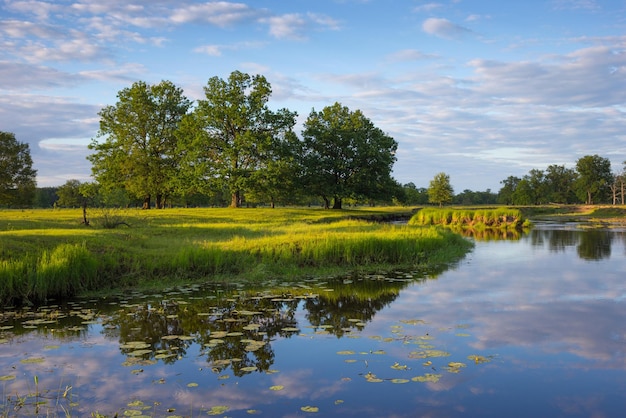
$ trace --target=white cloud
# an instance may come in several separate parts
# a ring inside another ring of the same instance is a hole
[[[218,45],[202,45],[204,46],[200,46],[193,49],[193,52],[204,54],[212,56],[221,56],[222,54],[222,47]]]
[[[177,24],[194,23],[207,23],[221,27],[232,25],[239,22],[258,17],[259,12],[242,3],[234,3],[221,1],[210,2],[199,4],[184,5],[174,10],[170,17],[171,21]]]
[[[447,39],[457,39],[473,33],[471,30],[453,23],[446,19],[440,18],[429,18],[422,23],[422,28],[426,33]]]
[[[480,84],[481,93],[513,102],[568,106],[583,106],[587,107],[620,105],[626,102],[626,54],[618,52],[606,46],[597,46],[578,50],[563,56],[546,57],[546,60],[529,62],[502,62],[491,60],[473,60],[468,64],[475,69],[476,75],[475,81]]]
[[[388,56],[389,59],[393,61],[416,61],[428,59],[433,59],[438,57],[431,54],[426,54],[418,50],[412,49],[405,49],[393,53]]]
[[[421,13],[422,12],[430,12],[434,10],[439,9],[443,7],[443,4],[439,3],[427,3],[419,6],[417,6],[412,10],[415,12]]]
[[[578,9],[589,10],[598,10],[601,8],[598,4],[596,0],[553,0],[554,8],[558,10],[574,9],[574,10]]]
[[[269,31],[272,36],[279,39],[301,40],[305,39],[304,31],[307,26],[307,22],[302,15],[297,13],[295,14],[289,14],[278,16],[273,16],[263,20],[269,25]]]

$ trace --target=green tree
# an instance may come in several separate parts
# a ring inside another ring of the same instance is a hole
[[[452,202],[454,195],[453,188],[450,183],[450,177],[446,173],[442,172],[437,174],[436,174],[434,178],[430,181],[428,189],[429,202],[437,204],[441,207],[446,203]]]
[[[515,176],[509,176],[508,178],[500,182],[503,186],[498,193],[498,197],[497,199],[498,203],[508,205],[514,204],[513,196],[516,189],[521,179]]]
[[[295,123],[296,113],[284,109],[274,112],[269,110],[267,104],[271,94],[271,85],[262,75],[251,76],[235,70],[226,81],[218,77],[212,77],[204,88],[206,100],[199,100],[194,112],[185,119],[179,146],[179,154],[183,157],[182,176],[179,188],[183,194],[192,194],[197,192],[208,193],[217,190],[228,190],[231,196],[230,206],[237,207],[242,205],[244,191],[257,187],[257,192],[263,187],[270,187],[278,182],[278,177],[284,173],[285,165],[276,163],[282,155],[283,145],[293,141],[293,127]],[[263,175],[259,175],[258,170],[266,170]]]
[[[81,188],[82,184],[79,180],[74,179],[66,180],[66,183],[58,188],[56,193],[58,197],[56,204],[62,207],[81,207],[85,198],[81,192]]]
[[[577,175],[575,170],[566,168],[564,165],[551,165],[546,168],[545,174],[546,190],[548,198],[548,202],[565,204],[570,203],[575,203],[576,199],[574,192],[574,185]]]
[[[402,186],[404,190],[404,200],[401,202],[407,205],[423,205],[428,203],[428,196],[426,188],[417,188],[414,183],[410,182]]]
[[[388,189],[386,187],[394,182],[390,174],[396,158],[397,142],[374,125],[360,110],[352,111],[338,102],[318,112],[312,110],[305,123],[302,134],[303,140],[302,165],[304,186],[309,192],[322,198],[326,208],[330,207],[330,199],[333,199],[333,209],[342,209],[342,199],[349,198],[381,199]],[[389,201],[394,196],[389,196]]]
[[[512,203],[515,205],[531,205],[536,203],[536,196],[535,192],[527,175],[524,178],[520,180],[512,195]]]
[[[92,170],[95,179],[107,189],[124,188],[129,194],[144,199],[143,207],[149,209],[151,204],[151,197],[155,195],[155,206],[162,209],[166,197],[173,191],[173,182],[179,167],[176,132],[183,117],[189,110],[191,103],[183,94],[182,90],[169,81],[163,81],[155,85],[149,85],[141,80],[119,92],[117,105],[104,107],[99,113],[100,118],[100,128],[97,137],[105,137],[105,142],[92,141],[89,148],[96,151],[87,158],[93,163]]]
[[[33,205],[38,208],[49,208],[53,207],[58,198],[56,192],[59,187],[37,187],[35,193]]]
[[[33,164],[28,144],[17,141],[13,133],[0,131],[0,204],[10,206],[28,206],[32,204],[34,199],[36,187],[36,171],[32,167]]]
[[[576,169],[578,173],[578,177],[575,184],[577,196],[587,204],[591,204],[606,201],[610,194],[610,185],[614,182],[610,160],[596,155],[584,156],[577,160]]]

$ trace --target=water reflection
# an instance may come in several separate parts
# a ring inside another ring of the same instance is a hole
[[[458,265],[431,272],[397,272],[388,275],[354,276],[332,279],[317,278],[294,284],[271,281],[262,285],[223,284],[180,288],[157,294],[129,294],[106,300],[85,300],[33,309],[5,310],[0,315],[0,380],[5,398],[0,405],[0,416],[31,416],[36,408],[57,417],[66,409],[74,416],[88,416],[93,412],[163,416],[205,416],[219,406],[228,406],[227,416],[244,416],[261,411],[266,416],[296,416],[309,404],[319,408],[324,416],[579,416],[620,416],[626,407],[622,394],[626,388],[626,330],[625,235],[623,231],[583,230],[565,225],[542,225],[511,240],[477,240],[476,250]],[[33,384],[36,375],[47,403],[36,407]],[[17,394],[27,401],[18,408]],[[66,398],[62,393],[68,386],[73,388]],[[510,405],[524,405],[517,412]]]
[[[620,244],[624,243],[626,239],[626,233],[622,231],[617,231],[606,229],[588,229],[584,230],[576,229],[561,229],[563,225],[552,225],[548,224],[535,228],[527,235],[534,246],[547,246],[550,251],[559,252],[564,251],[569,247],[576,247],[577,254],[581,259],[588,260],[600,260],[611,257],[611,246],[616,242]]]

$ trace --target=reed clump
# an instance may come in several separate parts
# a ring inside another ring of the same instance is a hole
[[[526,219],[520,210],[511,208],[462,209],[444,208],[424,208],[416,213],[409,221],[409,225],[439,225],[478,229],[490,228],[515,229],[521,229],[530,226],[530,221]]]

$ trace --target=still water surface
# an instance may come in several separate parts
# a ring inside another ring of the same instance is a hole
[[[386,277],[311,279],[295,287],[273,282],[252,289],[241,286],[191,287],[153,295],[130,294],[107,300],[87,300],[29,310],[4,309],[0,318],[0,416],[90,416],[93,411],[109,416],[245,416],[290,417],[301,416],[416,417],[626,417],[626,232],[619,230],[582,230],[575,225],[543,225],[514,240],[477,240],[475,250],[456,265],[441,273],[397,272]]]

